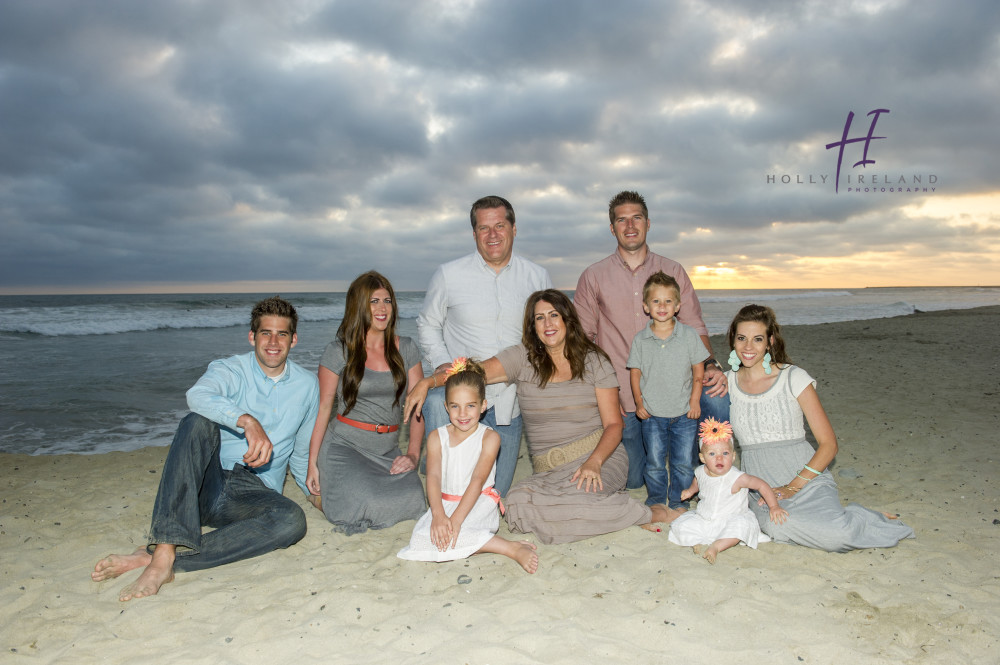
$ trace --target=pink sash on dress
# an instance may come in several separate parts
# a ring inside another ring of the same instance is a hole
[[[481,495],[491,498],[499,507],[502,516],[505,514],[506,510],[499,493],[491,486],[482,490]],[[464,495],[459,495],[447,494],[442,492],[442,499],[449,501],[460,501]]]

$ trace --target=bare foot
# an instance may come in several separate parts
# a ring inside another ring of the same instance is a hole
[[[699,555],[711,564],[715,564],[718,552],[714,546],[696,545],[692,549],[696,555]]]
[[[498,536],[494,536],[476,553],[490,553],[501,554],[515,560],[529,574],[536,572],[538,565],[538,557],[536,553],[536,545],[527,540],[515,542],[507,540]]]
[[[652,513],[651,522],[648,524],[641,525],[642,528],[654,532],[661,532],[664,530],[658,525],[669,524],[686,511],[686,509],[673,509],[661,504],[655,504],[650,507]]]
[[[161,586],[174,580],[173,567],[164,570],[153,564],[149,564],[137,580],[123,588],[118,599],[123,602],[130,600],[149,596],[157,594]]]
[[[145,547],[140,547],[130,554],[124,555],[112,554],[98,561],[91,575],[93,581],[99,582],[115,578],[133,569],[149,565],[152,558]]]
[[[512,557],[519,563],[526,572],[532,574],[537,571],[539,559],[536,552],[537,546],[529,541],[521,541],[515,544],[516,548]]]
[[[121,590],[119,600],[123,602],[133,599],[145,597],[157,594],[160,588],[174,579],[173,566],[177,546],[169,544],[157,544],[144,570],[136,580]]]

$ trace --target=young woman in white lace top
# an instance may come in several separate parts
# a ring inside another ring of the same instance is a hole
[[[802,369],[791,364],[774,312],[769,307],[749,305],[740,310],[729,327],[728,340],[732,351],[729,361],[733,369],[728,373],[731,401],[731,422],[740,447],[743,470],[765,480],[773,488],[782,508],[788,510],[788,520],[782,524],[771,522],[767,508],[754,499],[749,502],[763,531],[775,541],[840,552],[863,548],[895,546],[901,539],[914,537],[913,530],[892,515],[870,510],[854,503],[842,507],[834,478],[827,468],[839,451],[836,436],[815,388],[816,381]],[[808,422],[817,444],[815,449],[806,441],[803,419]]]

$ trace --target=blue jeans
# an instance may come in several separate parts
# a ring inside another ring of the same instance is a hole
[[[192,412],[181,421],[166,458],[154,506],[148,549],[157,543],[178,545],[174,569],[180,571],[201,570],[253,557],[295,544],[306,534],[306,517],[298,504],[266,486],[252,471],[242,465],[230,470],[223,469],[220,462],[220,433],[218,424]],[[201,526],[215,527],[213,531],[202,534]]]
[[[646,455],[641,422],[633,412],[626,412],[624,416],[624,426],[622,440],[622,444],[626,450],[629,462],[626,489],[634,489],[642,487],[644,483],[644,475],[646,460]]]
[[[631,489],[642,487],[644,480],[644,475],[646,464],[646,447],[641,422],[633,411],[624,414],[624,427],[622,443],[628,453],[629,461],[629,469],[626,488]],[[730,399],[728,394],[722,397],[712,397],[703,391],[700,402],[701,414],[699,424],[710,416],[720,421],[729,421]],[[700,464],[698,446],[694,445],[692,463],[695,468]]]
[[[646,505],[667,503],[671,508],[688,508],[688,502],[681,500],[681,493],[691,485],[694,477],[694,467],[692,463],[692,449],[697,449],[696,443],[698,421],[683,415],[670,418],[652,416],[640,422],[646,450],[645,480],[648,494]],[[666,467],[669,463],[669,477]]]
[[[496,423],[495,409],[490,407],[479,420],[498,432],[501,441],[499,454],[496,462],[495,489],[504,498],[511,486],[520,450],[522,430],[522,419],[520,415],[512,419],[509,425],[499,427]],[[445,390],[443,386],[429,391],[422,408],[422,413],[425,424],[425,431],[428,435],[437,428],[450,422],[445,403]],[[420,469],[425,472],[425,468]]]

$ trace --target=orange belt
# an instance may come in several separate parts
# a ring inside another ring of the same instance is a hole
[[[491,486],[482,490],[481,495],[491,498],[499,507],[501,515],[505,514],[506,510],[499,493]],[[442,499],[449,501],[460,501],[463,495],[459,495],[447,494],[442,492]]]
[[[363,430],[370,431],[381,434],[394,432],[398,430],[398,425],[376,424],[360,422],[346,417],[339,414],[335,417],[340,421],[346,424]]]

